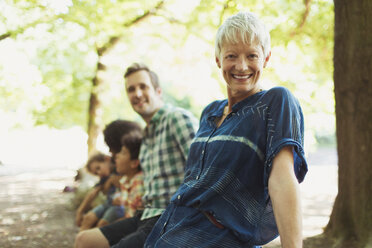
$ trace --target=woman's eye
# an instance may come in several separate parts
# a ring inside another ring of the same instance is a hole
[[[250,58],[254,59],[259,57],[257,56],[259,55],[254,54],[250,54],[249,57]]]

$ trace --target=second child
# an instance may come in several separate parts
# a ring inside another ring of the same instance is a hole
[[[138,131],[133,131],[123,136],[121,140],[122,147],[119,153],[116,154],[115,160],[115,164],[117,173],[124,176],[120,180],[120,192],[117,197],[113,199],[113,205],[123,205],[125,210],[125,216],[121,219],[132,217],[136,214],[140,214],[143,209],[142,201],[141,199],[143,195],[144,191],[143,184],[143,174],[141,170],[139,158],[139,152],[142,139],[142,134]]]

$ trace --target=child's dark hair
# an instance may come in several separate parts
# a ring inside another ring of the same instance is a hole
[[[142,129],[138,123],[132,121],[122,120],[119,119],[112,122],[107,125],[103,131],[105,143],[106,143],[112,152],[116,153],[120,152],[121,148],[121,142],[120,138],[124,135],[134,130],[138,130],[138,131],[142,130]]]
[[[93,162],[105,162],[105,161],[107,157],[108,156],[100,152],[98,152],[90,156],[86,164],[86,167],[87,171],[91,172],[91,168],[90,167]]]
[[[138,159],[139,155],[140,148],[142,140],[143,134],[142,136],[142,132],[135,130],[136,131],[132,131],[127,134],[123,135],[121,139],[121,145],[126,147],[129,151],[131,159]]]

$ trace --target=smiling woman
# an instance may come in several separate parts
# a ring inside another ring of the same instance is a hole
[[[266,244],[280,234],[283,247],[301,247],[302,241],[301,209],[298,183],[303,181],[307,171],[307,165],[303,150],[304,122],[301,108],[296,98],[285,87],[277,87],[267,90],[261,90],[259,83],[261,75],[270,57],[269,33],[263,24],[253,13],[241,12],[228,18],[217,31],[215,59],[227,86],[227,99],[214,101],[205,107],[201,115],[199,129],[190,147],[183,184],[178,188],[166,210],[161,216],[146,242],[145,247],[248,247],[252,248]],[[232,33],[241,34],[229,36]]]
[[[263,69],[265,68],[270,57],[270,53],[266,58],[264,55],[263,50],[261,45],[254,41],[253,43],[246,44],[240,40],[235,44],[227,43],[223,45],[219,56],[216,55],[216,62],[221,71],[227,85],[227,91],[230,101],[229,107],[249,96],[258,92],[260,88],[259,82]]]

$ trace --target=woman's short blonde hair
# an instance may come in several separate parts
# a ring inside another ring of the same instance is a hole
[[[246,44],[250,44],[254,41],[258,42],[262,47],[265,58],[269,55],[271,49],[270,46],[270,35],[264,24],[255,14],[248,12],[240,12],[235,15],[231,16],[225,20],[223,24],[219,28],[217,32],[215,44],[215,56],[219,57],[221,52],[222,46],[227,43],[228,44],[236,44],[240,41]]]

